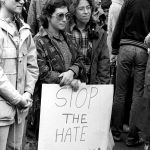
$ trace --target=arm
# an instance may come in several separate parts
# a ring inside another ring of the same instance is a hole
[[[108,17],[108,29],[107,34],[108,32],[107,40],[107,44],[109,49],[109,53],[111,56],[112,49],[111,45],[112,31],[113,30],[112,27],[112,18],[113,20],[112,15],[112,10],[110,5],[110,7]]]
[[[37,32],[38,27],[38,23],[36,17],[37,13],[36,15],[36,0],[31,0],[31,1],[28,13],[27,23],[30,25],[32,34],[34,36]]]
[[[117,55],[119,51],[120,43],[120,38],[124,23],[127,9],[128,1],[126,1],[123,5],[121,9],[120,13],[115,26],[112,36],[112,43],[111,41],[112,49],[112,53],[113,55]]]
[[[46,59],[45,55],[44,48],[39,39],[37,38],[35,42],[36,42],[37,52],[37,58],[39,69],[40,75],[39,73],[39,78],[40,82],[45,83],[55,83],[59,84],[60,80],[59,77],[60,73],[55,71],[52,71],[52,70],[51,66],[50,61],[48,65]]]
[[[25,91],[31,94],[33,94],[36,81],[37,81],[39,73],[39,69],[37,63],[37,53],[36,49],[32,36],[30,35],[28,39],[28,47],[27,62],[27,67],[26,78]]]
[[[27,103],[28,99],[24,99],[24,97],[18,92],[10,81],[7,76],[4,72],[3,67],[3,61],[2,59],[4,58],[0,58],[0,97],[9,102],[10,104],[15,105],[20,108],[26,107],[28,103],[28,101]],[[4,50],[2,44],[3,44],[3,40],[4,39],[0,38],[0,52],[1,56]]]
[[[5,99],[7,101],[13,105],[17,105],[22,99],[22,97],[19,93],[11,83],[5,74],[2,67],[0,65],[0,93],[1,97]]]
[[[87,79],[86,74],[86,73],[84,65],[84,59],[79,47],[75,40],[73,40],[72,35],[73,34],[65,33],[65,36],[64,36],[67,43],[69,47],[72,54],[72,64],[69,69],[70,71],[71,69],[74,73],[74,78],[76,78],[82,81],[82,82],[86,82]]]
[[[106,32],[104,32],[99,43],[100,43],[99,46],[100,51],[101,51],[98,57],[97,72],[97,74],[96,79],[98,84],[109,84],[110,82],[110,63],[109,52],[107,44],[107,36]]]
[[[149,49],[150,47],[150,32],[145,38],[144,43],[146,44]]]
[[[74,44],[74,50],[72,50],[76,53],[74,55],[75,59],[73,63],[73,64],[69,69],[75,72],[75,78],[76,78],[82,81],[82,82],[86,82],[87,79],[86,75],[86,71],[84,65],[84,59],[82,54],[80,50],[79,49],[78,45],[75,43]]]

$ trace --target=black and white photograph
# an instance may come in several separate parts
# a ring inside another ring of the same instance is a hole
[[[0,0],[0,150],[103,150],[150,150],[150,0]]]

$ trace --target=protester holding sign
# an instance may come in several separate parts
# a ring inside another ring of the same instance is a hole
[[[82,54],[78,51],[78,48],[74,41],[73,43],[72,37],[71,35],[63,31],[65,29],[67,22],[70,17],[70,15],[68,12],[67,3],[63,0],[60,1],[56,0],[54,2],[50,2],[47,4],[43,10],[43,13],[40,19],[41,19],[41,23],[43,27],[40,31],[35,38],[38,54],[38,63],[40,71],[39,82],[44,83],[56,83],[61,85],[61,86],[65,85],[69,85],[73,86],[72,81],[76,78],[77,80],[77,78],[83,81],[86,81],[86,77],[84,73],[84,68],[82,60],[83,60]]]
[[[92,16],[93,12],[93,4],[91,0],[73,0],[71,5],[70,7],[70,11],[73,17],[70,21],[70,27],[68,28],[69,32],[73,34],[73,40],[79,45],[81,53],[83,54],[84,58],[84,64],[86,67],[86,72],[88,79],[87,84],[108,84],[110,81],[110,70],[109,51],[107,45],[107,33],[94,21]],[[113,144],[109,147],[113,148]],[[112,140],[113,141],[112,137],[110,137],[109,142],[111,138]]]
[[[33,94],[35,83],[38,77],[38,70],[36,50],[30,31],[30,27],[21,20],[17,15],[21,14],[24,2],[23,0],[1,0],[0,3],[0,150],[20,150],[22,146],[22,141],[25,122],[25,118],[27,114],[28,110],[32,105],[31,95]]]
[[[74,89],[78,88],[79,79],[82,81],[86,81],[86,76],[83,65],[82,60],[83,59],[82,55],[78,52],[78,48],[76,44],[74,43],[73,43],[71,35],[63,31],[65,28],[70,15],[68,12],[67,3],[63,0],[54,0],[56,1],[51,1],[44,7],[42,16],[41,17],[41,23],[43,28],[41,28],[40,32],[36,35],[35,40],[37,48],[38,56],[38,62],[40,73],[35,92],[34,96],[35,102],[40,103],[41,95],[41,85],[44,83],[49,84],[53,83],[62,85],[69,85]],[[38,108],[36,113],[36,116],[38,112],[38,117],[36,118],[39,118],[39,108]],[[38,123],[35,125],[38,127],[39,120]],[[36,139],[38,136],[37,134]],[[36,133],[38,132],[37,130]],[[40,104],[39,105],[40,108]]]
[[[86,71],[88,78],[87,84],[108,84],[110,81],[110,75],[109,68],[110,64],[109,59],[109,53],[107,45],[107,34],[102,28],[98,26],[92,18],[93,5],[91,0],[73,0],[73,2],[71,6],[70,7],[70,11],[73,15],[73,19],[74,20],[70,21],[70,31],[73,35],[73,40],[80,46],[80,50],[81,52],[84,56],[84,64],[86,67]]]

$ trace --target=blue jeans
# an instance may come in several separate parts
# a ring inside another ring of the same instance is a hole
[[[147,51],[139,47],[134,46],[130,45],[124,45],[120,47],[117,62],[116,82],[116,88],[112,112],[112,132],[121,133],[123,125],[124,115],[125,109],[125,103],[127,91],[127,88],[131,74],[132,72],[133,74],[133,79],[134,77],[133,86],[133,90],[132,103],[131,107],[129,125],[131,129],[129,133],[129,137],[133,137],[138,138],[138,135],[136,129],[135,121],[137,116],[136,113],[137,108],[139,100],[143,96],[144,84],[145,72],[147,63],[148,55]]]

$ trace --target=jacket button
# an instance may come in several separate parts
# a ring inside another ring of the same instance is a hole
[[[21,82],[21,78],[19,78],[18,77],[17,82]]]

